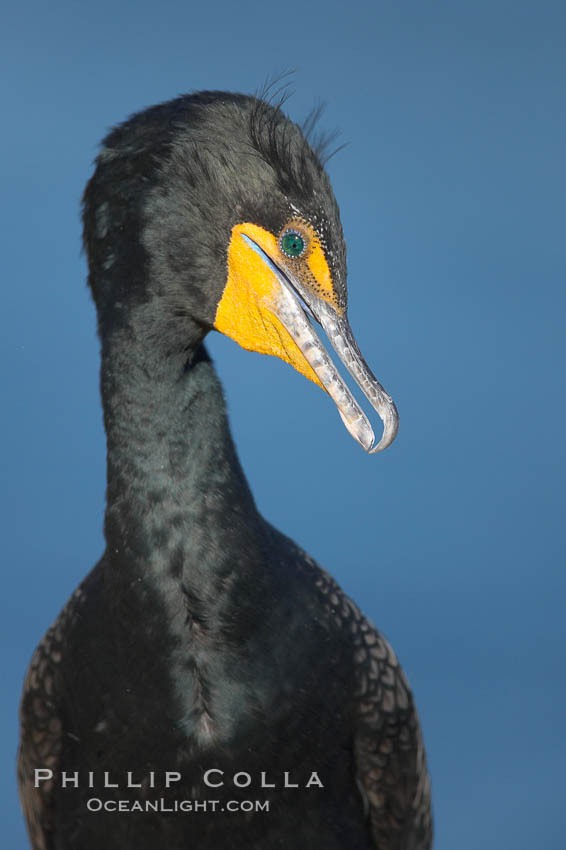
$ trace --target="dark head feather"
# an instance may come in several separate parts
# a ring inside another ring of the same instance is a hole
[[[302,129],[284,114],[282,107],[290,92],[287,87],[277,92],[275,103],[258,97],[222,92],[203,92],[186,95],[136,114],[107,134],[83,199],[84,238],[91,272],[90,279],[100,316],[114,315],[118,304],[130,303],[166,293],[170,317],[184,311],[203,327],[211,327],[225,280],[227,251],[233,226],[242,220],[255,223],[277,234],[298,211],[318,232],[327,256],[336,289],[345,303],[345,250],[336,202],[319,154],[308,142]],[[320,109],[307,119],[306,132],[312,135]]]

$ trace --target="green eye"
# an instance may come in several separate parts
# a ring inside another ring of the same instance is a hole
[[[289,230],[284,233],[280,241],[280,246],[283,253],[290,257],[295,258],[299,257],[304,252],[305,246],[304,240],[298,232]]]

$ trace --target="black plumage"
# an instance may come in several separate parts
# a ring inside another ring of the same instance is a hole
[[[19,773],[22,801],[34,850],[154,848],[218,850],[290,848],[422,850],[431,846],[430,793],[421,733],[410,690],[391,647],[326,573],[259,514],[236,455],[217,378],[202,341],[213,325],[226,280],[227,251],[233,225],[244,220],[277,234],[297,208],[321,237],[339,304],[346,307],[345,250],[337,205],[319,155],[281,110],[253,97],[213,92],[182,97],[133,116],[106,137],[84,197],[84,237],[101,343],[101,388],[108,445],[108,480],[104,554],[36,649],[24,686]],[[87,801],[92,800],[219,800],[215,812],[88,812]],[[227,812],[227,800],[268,800],[270,812]],[[202,781],[205,770],[222,770],[225,785],[211,789]],[[61,787],[61,774],[78,771],[79,787]],[[251,777],[250,787],[236,787],[232,777],[241,771]],[[183,776],[168,789],[163,787],[166,770]],[[53,770],[53,778],[36,784],[36,769]],[[105,771],[119,788],[103,788]],[[128,772],[140,788],[124,788]],[[306,786],[314,771],[322,784]],[[284,788],[285,775],[300,788]]]

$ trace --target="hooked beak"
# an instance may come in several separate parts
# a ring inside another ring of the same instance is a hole
[[[325,389],[334,401],[347,430],[366,451],[372,454],[387,448],[394,440],[398,430],[399,418],[394,402],[377,380],[366,363],[355,340],[346,316],[341,317],[325,302],[318,299],[314,300],[299,282],[281,269],[261,247],[245,233],[240,233],[241,237],[261,258],[280,284],[276,297],[270,304],[271,309],[289,333],[316,374]],[[369,421],[347,387],[314,330],[307,316],[307,311],[321,325],[339,357],[383,422],[382,438],[374,446],[375,436]]]

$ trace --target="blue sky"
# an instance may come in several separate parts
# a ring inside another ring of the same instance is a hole
[[[5,845],[18,850],[27,846],[15,796],[16,713],[23,673],[35,644],[102,550],[105,453],[98,389],[98,348],[80,248],[79,199],[102,134],[133,111],[190,90],[210,88],[254,92],[270,74],[296,67],[288,112],[300,120],[319,99],[327,102],[326,126],[340,128],[348,146],[328,164],[348,241],[350,319],[365,356],[398,404],[402,427],[396,444],[384,454],[368,458],[347,435],[329,398],[280,362],[244,352],[216,334],[209,346],[226,389],[236,444],[263,514],[315,555],[391,639],[412,681],[424,728],[434,786],[437,850],[561,848],[565,826],[563,798],[565,665],[564,438],[565,109],[564,104],[566,11],[559,2],[313,2],[296,6],[224,3],[102,3],[26,3],[3,13],[0,80],[4,118],[0,149],[3,316],[1,339],[3,578],[0,618],[2,672],[0,797]]]

